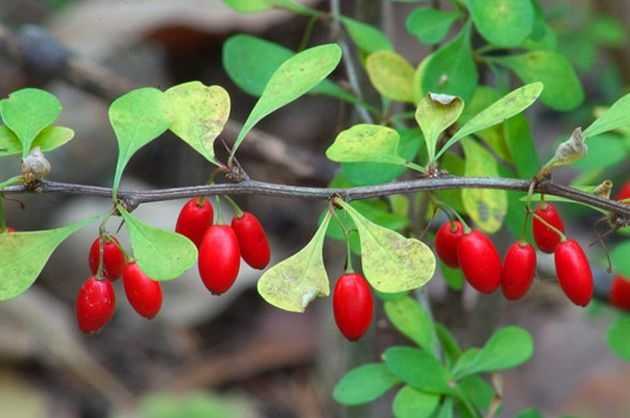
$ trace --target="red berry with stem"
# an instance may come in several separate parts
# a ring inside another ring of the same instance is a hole
[[[333,292],[333,308],[334,316],[337,326],[343,335],[350,341],[355,341],[362,337],[370,326],[373,316],[373,299],[371,290],[369,284],[361,274],[353,273],[348,273],[343,275],[338,279]]]
[[[499,286],[501,282],[501,260],[496,248],[491,240],[486,235],[476,230],[465,234],[460,239],[457,251],[459,264],[468,283],[479,292],[488,294],[494,292]]]
[[[573,303],[580,306],[587,306],[592,297],[594,285],[592,272],[590,266],[587,256],[578,242],[574,240],[564,240],[558,244],[554,253],[555,264],[557,277],[564,292]]]
[[[116,238],[110,235],[103,235],[102,240],[104,241],[103,254],[103,275],[110,280],[115,280],[119,278],[126,263],[125,256]],[[89,264],[92,274],[97,274],[100,258],[100,242],[102,238],[98,238],[92,243],[89,254]]]
[[[252,267],[258,269],[264,269],[268,264],[270,260],[270,246],[266,234],[262,225],[257,218],[252,213],[244,212],[241,215],[233,218],[231,225],[237,237],[240,249],[241,255],[244,261]]]
[[[630,199],[630,180],[625,182],[615,196],[615,200],[621,201],[622,200]]]
[[[175,231],[189,238],[199,248],[204,235],[209,226],[213,223],[214,212],[210,201],[204,197],[197,197],[189,200],[181,209],[177,220]]]
[[[151,319],[156,316],[160,309],[162,304],[162,291],[160,283],[148,277],[140,268],[136,262],[132,261],[126,265],[123,271],[123,283],[125,292],[127,299],[136,312],[147,319]]]
[[[515,300],[519,299],[525,295],[529,289],[534,279],[536,267],[536,251],[532,245],[524,241],[520,241],[513,244],[509,247],[504,260],[501,278],[502,291],[505,297],[510,300]]]
[[[198,265],[201,278],[208,290],[214,294],[221,294],[228,290],[233,284],[237,277],[240,267],[240,251],[237,237],[232,228],[226,225],[213,225],[209,227],[204,236],[200,247]]]
[[[78,293],[76,301],[76,314],[80,330],[85,333],[94,333],[101,329],[113,316],[115,309],[115,293],[111,281],[102,279],[100,280],[94,276],[90,276],[82,285]]]
[[[556,206],[550,203],[542,203],[537,206],[535,210],[535,215],[532,222],[533,234],[534,239],[539,249],[544,252],[549,253],[553,253],[557,245],[562,240],[562,236],[545,224],[545,222],[564,234],[564,224]]]
[[[613,278],[612,284],[609,297],[610,303],[614,306],[621,310],[630,311],[630,280],[618,275]]]
[[[451,222],[447,222],[441,225],[436,234],[435,241],[435,246],[436,252],[440,259],[448,266],[454,268],[458,267],[459,264],[457,254],[457,248],[459,241],[463,235],[463,229],[462,224],[458,221],[453,221]]]

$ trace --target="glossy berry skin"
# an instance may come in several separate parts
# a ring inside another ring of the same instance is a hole
[[[256,269],[264,269],[268,264],[270,260],[270,246],[266,234],[262,225],[259,221],[256,216],[248,212],[243,212],[242,216],[233,218],[231,225],[237,237],[242,258],[247,264]]]
[[[162,291],[160,283],[148,277],[134,261],[125,266],[123,273],[123,283],[125,292],[127,299],[136,312],[148,319],[154,318],[160,310],[162,303]]]
[[[370,326],[373,316],[373,299],[371,290],[369,284],[361,274],[353,273],[343,275],[338,279],[333,292],[333,309],[335,321],[342,334],[350,341],[355,341],[362,337]]]
[[[103,275],[110,280],[116,280],[121,276],[125,263],[125,257],[121,249],[118,241],[113,237],[107,236],[103,238],[105,242],[103,256]],[[98,238],[92,243],[89,254],[89,264],[92,274],[96,274],[98,270],[100,253],[100,239]]]
[[[622,186],[615,196],[615,200],[622,201],[620,200],[630,199],[630,181],[626,181]]]
[[[189,238],[199,248],[204,235],[209,226],[213,223],[214,210],[211,204],[207,198],[192,198],[181,208],[177,221],[175,231]]]
[[[452,222],[447,222],[441,225],[436,234],[435,241],[435,246],[436,252],[440,259],[448,266],[452,268],[458,267],[459,265],[457,254],[457,246],[461,237],[463,236],[463,229],[462,224],[458,221],[454,221]]]
[[[501,282],[501,260],[496,248],[491,240],[486,235],[479,231],[475,230],[462,236],[457,249],[459,264],[468,283],[479,292],[489,294],[495,291],[499,286]]]
[[[233,284],[237,277],[240,266],[240,251],[237,237],[232,228],[226,225],[213,225],[209,227],[204,236],[200,247],[198,265],[201,278],[208,290],[214,294],[221,294],[228,290]]]
[[[561,240],[561,236],[541,222],[540,220],[534,217],[532,221],[533,237],[539,249],[544,252],[549,253],[553,253],[556,247]],[[550,203],[542,203],[536,207],[535,214],[560,231],[564,233],[564,224],[556,207],[556,206]]]
[[[611,304],[621,310],[630,311],[630,281],[621,276],[615,276],[613,279],[612,286],[610,292],[609,299]]]
[[[501,283],[502,291],[505,297],[510,300],[517,300],[524,296],[530,288],[534,278],[536,269],[536,252],[533,246],[526,242],[520,241],[511,245],[508,249],[504,260],[501,278]]]
[[[574,240],[566,240],[558,244],[554,253],[556,273],[562,289],[569,299],[575,304],[579,306],[587,306],[592,297],[594,285],[592,272],[586,255],[579,243]]]
[[[113,316],[115,309],[115,293],[111,281],[107,280],[99,280],[94,276],[90,276],[83,284],[78,293],[75,306],[78,323],[80,330],[85,333],[94,333],[101,329]]]

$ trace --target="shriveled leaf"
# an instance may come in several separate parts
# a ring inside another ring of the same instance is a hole
[[[145,224],[120,206],[118,208],[125,221],[129,235],[134,257],[145,274],[155,280],[169,280],[176,279],[196,264],[198,252],[195,244],[185,236],[158,228]]]
[[[435,158],[436,146],[441,134],[459,118],[464,108],[464,103],[461,98],[453,96],[437,95],[431,93],[419,101],[415,114],[415,118],[422,130],[427,148],[428,156],[430,162]]]
[[[334,142],[326,151],[326,156],[331,160],[337,162],[369,162],[386,163],[396,165],[405,165],[406,160],[398,154],[399,136],[398,132],[393,129],[381,125],[359,124],[339,133]]]
[[[444,368],[435,357],[426,351],[409,347],[401,347],[395,346],[389,348],[384,352],[383,357],[389,370],[407,384],[418,390],[440,394],[450,394],[452,390],[449,384],[451,376],[447,369]]]
[[[438,10],[431,8],[418,8],[409,14],[406,20],[406,28],[409,33],[413,35],[422,43],[430,45],[438,43],[447,35],[453,23],[461,17],[460,13],[456,11],[448,11]]]
[[[115,193],[118,189],[123,171],[135,152],[159,136],[167,130],[171,123],[167,113],[167,105],[164,94],[160,90],[153,88],[141,88],[132,91],[118,98],[109,107],[109,119],[117,138],[119,151],[113,186]]]
[[[96,219],[92,218],[87,220],[56,229],[28,232],[0,233],[0,301],[8,300],[16,297],[23,293],[34,283],[54,251],[68,237]]]
[[[483,37],[489,42],[494,45],[502,47],[513,47],[518,46],[532,33],[535,15],[533,6],[530,0],[468,0],[468,7],[475,25]]]
[[[410,386],[405,386],[397,393],[392,406],[395,418],[431,418],[439,403],[440,399],[440,395],[422,392],[415,389]]]
[[[584,136],[587,138],[595,136],[610,131],[630,127],[630,94],[627,94],[619,99],[602,115],[593,122],[584,132]]]
[[[319,227],[311,240],[304,248],[294,255],[282,261],[264,272],[258,283],[258,292],[266,301],[272,305],[285,310],[295,312],[303,312],[310,302],[317,297],[329,296],[329,282],[323,259],[322,251],[331,214],[327,212]]]
[[[32,143],[32,148],[39,147],[42,152],[48,152],[60,147],[70,141],[74,136],[74,130],[60,126],[49,126],[41,131]],[[5,126],[0,126],[0,157],[5,156],[20,154],[21,150],[21,144],[19,140],[12,131]]]
[[[379,51],[369,55],[366,61],[366,69],[370,80],[372,84],[381,95],[392,100],[403,102],[414,103],[413,92],[413,87],[414,70],[407,60],[398,54],[392,51]]]
[[[308,92],[316,86],[334,70],[340,61],[342,53],[341,48],[335,44],[326,44],[307,49],[288,59],[275,70],[259,99],[244,124],[232,149],[232,157],[246,136],[258,122],[276,110],[294,101]]]
[[[422,306],[417,301],[407,296],[384,302],[384,309],[387,316],[390,321],[398,331],[413,341],[419,346],[430,352],[435,353],[439,350],[439,346],[432,320]]]
[[[528,52],[523,54],[507,56],[492,59],[496,62],[510,69],[525,83],[542,82],[545,88],[541,95],[541,101],[554,110],[563,111],[573,110],[584,101],[584,92],[580,81],[570,62],[562,55],[553,51],[541,50]]]
[[[467,212],[479,227],[482,230],[489,233],[494,233],[500,229],[507,211],[507,196],[505,190],[493,189],[462,189],[462,196],[463,205]],[[466,158],[465,161],[466,165],[465,174],[468,177],[478,176],[485,177],[498,177],[498,172],[497,163],[493,155],[486,150],[471,139],[466,139],[462,144]]]
[[[628,239],[623,241],[612,250],[611,254],[610,254],[613,266],[613,270],[617,273],[626,277],[630,277],[630,240]]]
[[[342,16],[341,21],[346,28],[350,37],[359,49],[367,53],[371,53],[383,50],[392,50],[393,48],[390,41],[384,33],[378,29],[370,25],[348,17]]]
[[[32,144],[40,132],[55,122],[60,114],[62,109],[62,105],[56,97],[46,91],[34,88],[24,88],[10,94],[8,98],[0,101],[0,113],[5,124],[17,137],[21,144],[22,156],[26,157],[32,148]]]
[[[532,105],[541,94],[543,90],[543,84],[539,82],[535,82],[530,84],[523,86],[509,93],[500,99],[468,121],[465,125],[460,128],[438,153],[438,157],[446,151],[451,146],[463,138],[472,134],[503,122],[508,119],[520,113]]]
[[[435,271],[436,261],[431,249],[423,243],[415,239],[406,238],[396,232],[372,223],[347,203],[340,201],[337,202],[348,212],[358,230],[361,244],[361,256],[362,268],[366,278],[376,290],[386,293],[393,293],[405,291],[421,287],[431,279]]]
[[[172,87],[165,92],[165,99],[168,103],[168,107],[171,123],[170,130],[187,143],[210,162],[217,164],[214,149],[214,141],[222,131],[230,113],[230,97],[226,90],[219,86],[206,86],[200,82],[194,81]]]
[[[333,398],[339,403],[345,405],[357,405],[366,403],[376,399],[400,382],[398,378],[390,372],[384,363],[368,363],[353,369],[343,376],[341,380],[336,384],[333,393]]]

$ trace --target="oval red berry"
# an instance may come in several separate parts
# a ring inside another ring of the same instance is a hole
[[[615,276],[613,279],[609,297],[610,303],[614,306],[621,310],[630,311],[630,279],[626,279],[621,276]]]
[[[238,241],[236,235],[231,227],[226,225],[213,225],[209,227],[204,236],[200,247],[198,265],[201,278],[208,290],[214,294],[221,294],[228,290],[233,284],[237,277],[240,267],[240,253]]]
[[[85,333],[94,333],[101,329],[113,316],[115,309],[115,295],[112,283],[108,280],[99,280],[93,276],[85,280],[78,293],[75,306],[78,323],[80,330]]]
[[[532,222],[533,236],[538,247],[542,251],[548,253],[553,253],[556,247],[562,238],[558,233],[547,226],[534,216]],[[537,206],[535,214],[549,224],[557,229],[561,232],[564,232],[564,224],[556,206],[550,203],[544,203]]]
[[[622,186],[615,196],[615,200],[621,201],[622,200],[630,199],[630,181],[626,181]]]
[[[242,216],[233,218],[231,225],[237,237],[242,258],[250,266],[257,269],[264,269],[268,264],[270,260],[270,248],[267,236],[262,225],[259,221],[256,216],[248,212],[244,212]]]
[[[333,307],[334,317],[337,325],[342,334],[350,341],[355,341],[363,336],[371,324],[373,315],[373,299],[371,290],[369,284],[361,274],[352,273],[343,275],[338,279],[333,292]]]
[[[493,292],[499,287],[501,280],[501,261],[495,246],[492,242],[486,235],[479,231],[474,231],[463,235],[459,242],[457,253],[460,267],[468,283],[479,292],[488,294]]]
[[[209,226],[213,223],[213,207],[207,198],[192,198],[181,208],[177,221],[175,231],[189,238],[199,248],[204,235]]]
[[[567,240],[558,244],[554,253],[554,257],[557,276],[562,289],[569,299],[575,304],[579,306],[587,306],[592,297],[594,285],[592,272],[590,266],[587,256],[578,242],[574,240]]]
[[[510,300],[517,300],[524,296],[530,288],[534,278],[536,269],[536,252],[533,246],[525,242],[516,242],[509,247],[504,260],[501,278],[502,291],[505,297]]]
[[[125,257],[118,242],[115,237],[109,236],[104,236],[103,239],[105,243],[103,251],[103,275],[110,280],[115,280],[119,278],[125,265]],[[101,239],[97,238],[91,245],[89,255],[89,264],[92,274],[96,274],[98,270],[100,255],[100,243]]]
[[[161,286],[159,282],[153,280],[146,275],[134,261],[125,266],[123,273],[123,283],[126,296],[128,301],[135,311],[145,318],[150,319],[154,318],[161,308],[163,299]]]
[[[436,252],[440,259],[448,266],[454,268],[458,267],[457,246],[463,234],[463,229],[462,224],[458,221],[451,222],[447,222],[441,225],[436,234],[435,241],[435,246]]]

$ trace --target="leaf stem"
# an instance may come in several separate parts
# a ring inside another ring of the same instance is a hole
[[[410,169],[424,174],[427,172],[425,168],[411,161],[409,161],[405,163],[405,166]]]

